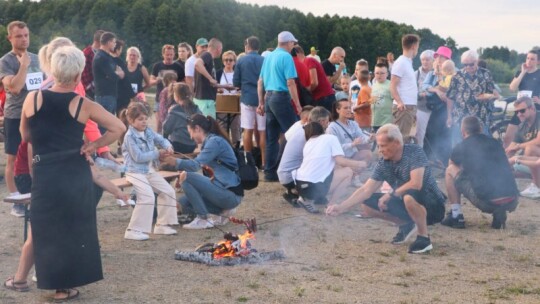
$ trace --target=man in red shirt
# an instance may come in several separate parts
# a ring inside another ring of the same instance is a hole
[[[299,46],[294,46],[298,57],[304,64],[307,68],[309,72],[310,83],[308,88],[311,92],[313,97],[314,102],[314,106],[322,106],[332,113],[332,107],[336,100],[334,91],[331,85],[326,76],[323,66],[315,59],[310,57],[306,57],[303,49]]]
[[[94,34],[93,39],[93,43],[87,46],[83,51],[85,58],[85,66],[81,76],[81,81],[83,85],[86,92],[86,97],[94,99],[94,82],[92,66],[94,56],[100,48],[100,41],[101,35],[105,32],[102,30],[97,30]]]

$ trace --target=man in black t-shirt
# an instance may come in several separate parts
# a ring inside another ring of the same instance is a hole
[[[518,203],[518,189],[510,166],[504,150],[498,141],[482,133],[482,126],[480,120],[472,115],[462,119],[461,130],[464,140],[455,146],[452,152],[449,165],[446,170],[445,182],[449,200],[451,205],[451,210],[440,224],[454,228],[465,228],[465,222],[461,207],[461,193],[465,196],[471,203],[483,212],[493,214],[492,228],[497,229],[505,228],[506,218],[506,212],[515,210]]]
[[[525,63],[522,64],[520,70],[516,72],[515,76],[509,86],[510,90],[517,93],[518,98],[522,96],[529,96],[534,102],[537,110],[540,110],[540,69],[537,68],[539,52],[535,50],[530,50],[527,54]],[[517,127],[520,122],[516,114],[514,114],[508,126],[504,136],[504,141],[506,147],[512,142],[517,131]]]
[[[101,35],[100,42],[100,48],[95,56],[92,64],[95,87],[95,101],[104,107],[108,111],[113,114],[116,112],[117,104],[118,90],[117,88],[119,80],[124,78],[125,74],[123,70],[117,65],[112,55],[116,46],[116,36],[114,33],[106,32]],[[99,128],[103,135],[106,130],[103,128]]]
[[[399,225],[398,232],[392,241],[393,244],[401,244],[407,241],[414,233],[418,231],[417,239],[409,247],[409,253],[424,253],[433,249],[428,233],[427,226],[441,221],[444,216],[444,203],[446,198],[438,187],[429,167],[426,155],[418,145],[403,144],[403,137],[396,125],[387,124],[379,128],[376,137],[379,150],[382,157],[378,162],[371,177],[361,188],[356,191],[346,200],[340,204],[333,204],[328,207],[326,213],[330,215],[336,215],[344,212],[351,207],[359,203],[361,204],[363,215],[380,218]],[[388,193],[375,193],[381,186],[386,181],[393,189]]]
[[[185,77],[184,70],[178,62],[174,60],[175,54],[175,50],[173,45],[166,44],[162,48],[162,53],[163,61],[158,62],[153,65],[151,76],[151,82],[155,83],[157,84],[156,97],[155,101],[159,101],[159,95],[164,87],[162,81],[161,82],[163,75],[167,72],[173,72],[177,74],[177,81],[179,82],[184,81]],[[154,109],[156,111],[158,110],[157,106],[160,102],[156,102]]]
[[[327,78],[332,85],[337,84],[337,83],[346,67],[344,59],[346,55],[345,50],[340,47],[335,47],[332,51],[330,57],[326,59],[321,63],[326,74]],[[339,67],[336,69],[336,65]]]
[[[208,50],[202,53],[195,63],[194,88],[195,93],[194,98],[194,102],[205,116],[209,115],[215,119],[216,117],[216,112],[215,101],[217,93],[217,86],[218,82],[216,79],[216,72],[214,64],[214,59],[219,58],[222,52],[222,42],[216,38],[212,38],[208,44]]]

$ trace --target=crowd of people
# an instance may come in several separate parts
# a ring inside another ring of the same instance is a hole
[[[55,290],[54,299],[60,301],[78,297],[76,287],[103,279],[95,211],[103,189],[126,201],[129,197],[105,178],[93,164],[96,156],[118,163],[108,146],[118,141],[127,176],[138,198],[123,238],[142,242],[153,235],[177,235],[178,213],[189,216],[184,229],[205,229],[225,224],[245,197],[234,149],[241,147],[248,153],[258,147],[265,181],[283,184],[283,197],[291,206],[334,217],[358,205],[362,216],[389,220],[399,227],[392,244],[403,244],[416,234],[408,252],[423,253],[433,249],[427,226],[437,223],[454,228],[466,228],[460,197],[464,196],[482,212],[493,214],[492,229],[504,229],[508,213],[517,209],[519,193],[512,166],[530,174],[533,182],[520,195],[533,198],[540,198],[540,117],[537,113],[540,91],[537,51],[531,51],[509,87],[518,93],[514,117],[502,139],[492,139],[489,128],[495,100],[500,96],[489,70],[479,66],[479,55],[471,49],[461,54],[460,68],[452,59],[452,50],[445,46],[420,53],[421,66],[416,70],[412,66],[422,44],[419,36],[412,34],[402,36],[402,53],[394,62],[394,53],[377,59],[372,74],[367,60],[357,59],[352,76],[347,73],[345,48],[336,45],[327,59],[321,60],[313,46],[307,56],[294,35],[286,30],[278,34],[276,49],[259,54],[261,42],[254,35],[245,39],[244,52],[224,51],[220,39],[197,39],[194,52],[189,42],[179,42],[177,60],[174,44],[162,46],[162,59],[149,70],[142,64],[142,54],[135,45],[127,48],[125,61],[121,57],[126,44],[113,33],[96,30],[92,44],[81,51],[66,37],[56,38],[41,48],[39,56],[28,52],[30,32],[25,22],[13,21],[7,27],[12,50],[0,59],[0,80],[5,92],[4,123],[6,163],[5,180],[10,196],[31,192],[31,234],[23,246],[18,271],[3,283],[8,290],[28,291],[27,275],[35,263],[38,288]],[[218,95],[238,96],[240,112],[232,116],[215,110]],[[180,171],[178,181],[184,194],[177,199],[175,189],[159,174],[160,162]],[[438,167],[444,170],[446,194],[438,188],[432,169]],[[155,85],[156,91],[153,109],[144,91]],[[24,215],[23,205],[13,204],[12,215]],[[155,129],[148,122],[153,114],[156,119]],[[214,61],[221,60],[224,69],[218,70]],[[154,205],[158,210],[153,228]],[[350,189],[355,189],[349,197],[342,197]]]

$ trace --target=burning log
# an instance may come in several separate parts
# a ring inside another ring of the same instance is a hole
[[[226,257],[214,259],[211,252],[184,252],[176,250],[175,253],[175,260],[194,262],[205,264],[212,266],[231,266],[243,264],[254,264],[259,263],[270,260],[282,259],[286,257],[283,250],[272,251],[266,252],[252,252],[244,256]]]

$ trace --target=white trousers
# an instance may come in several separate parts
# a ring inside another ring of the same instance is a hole
[[[157,201],[157,210],[158,214],[157,218],[156,225],[178,225],[175,191],[172,186],[157,172],[153,172],[147,174],[127,173],[126,178],[133,186],[137,196],[136,205],[132,214],[128,229],[141,231],[147,233],[151,232],[155,200],[154,193],[158,194]]]
[[[420,147],[423,147],[424,141],[425,136],[428,123],[431,113],[431,111],[427,112],[425,112],[421,110],[417,110],[416,115],[416,138]]]

